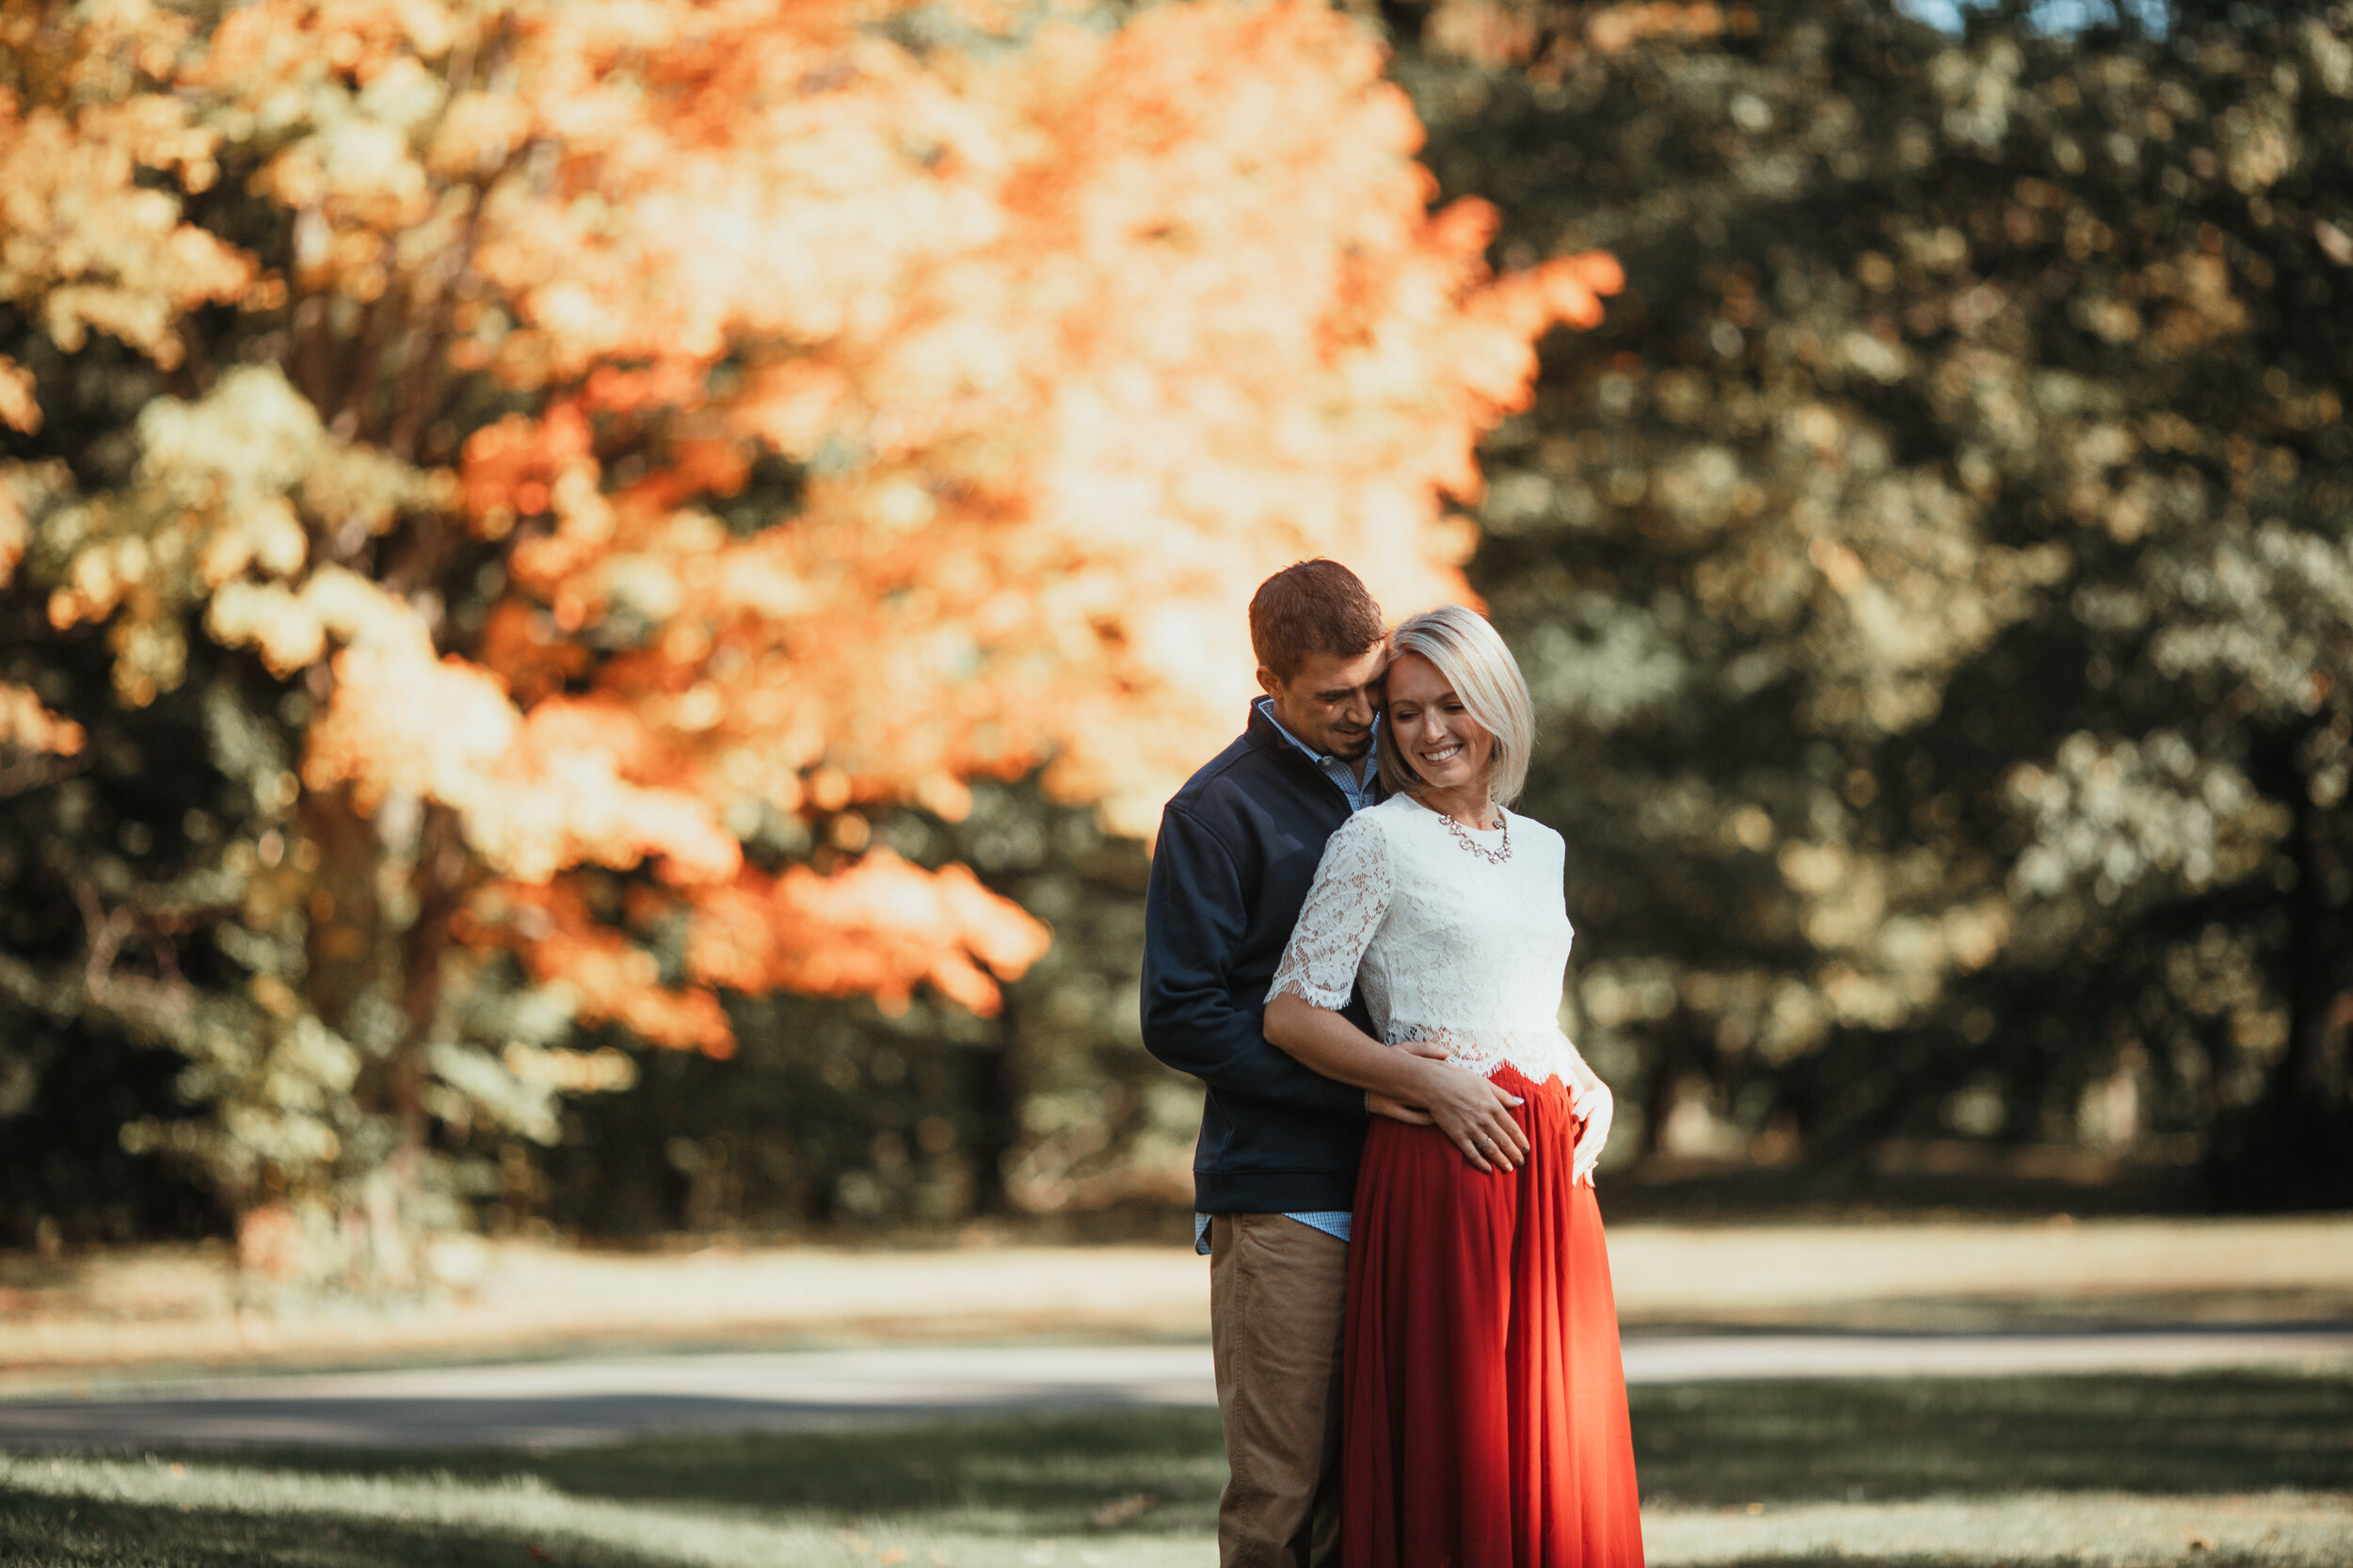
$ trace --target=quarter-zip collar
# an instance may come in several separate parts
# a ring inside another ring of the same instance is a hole
[[[1246,732],[1255,744],[1273,754],[1293,762],[1304,760],[1345,797],[1353,812],[1378,803],[1380,793],[1377,765],[1367,767],[1360,780],[1353,765],[1334,755],[1318,752],[1295,736],[1274,715],[1273,698],[1262,696],[1255,700]],[[1376,740],[1381,717],[1376,711],[1373,722]]]

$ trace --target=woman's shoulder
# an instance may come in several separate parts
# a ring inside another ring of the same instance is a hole
[[[1435,829],[1439,821],[1438,814],[1410,795],[1401,792],[1387,795],[1376,804],[1355,812],[1349,825],[1361,833],[1376,836],[1384,841],[1395,845],[1406,843]]]
[[[1533,845],[1540,845],[1551,856],[1565,857],[1565,840],[1556,829],[1539,820],[1506,808],[1505,816],[1515,837]]]
[[[1327,846],[1350,845],[1364,848],[1379,847],[1385,848],[1401,825],[1397,815],[1389,809],[1402,796],[1392,796],[1371,806],[1356,810],[1334,831],[1327,842]]]

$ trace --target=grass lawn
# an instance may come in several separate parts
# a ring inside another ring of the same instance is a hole
[[[1215,1496],[1225,1474],[1213,1412],[1150,1409],[978,1419],[839,1432],[664,1438],[536,1454],[501,1450],[357,1454],[345,1451],[0,1455],[0,1564],[277,1568],[745,1565],[856,1564],[1210,1568]],[[2228,1375],[1688,1385],[1635,1390],[1634,1421],[1652,1562],[1769,1565],[2137,1563],[2307,1565],[2353,1561],[2353,1376]]]

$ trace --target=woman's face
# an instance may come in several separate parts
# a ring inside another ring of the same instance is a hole
[[[1417,653],[1401,654],[1387,668],[1385,722],[1403,760],[1429,788],[1445,792],[1485,780],[1494,745],[1494,735],[1472,718],[1436,665]]]

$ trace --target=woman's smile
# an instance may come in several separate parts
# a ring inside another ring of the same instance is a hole
[[[1483,786],[1495,738],[1470,714],[1449,681],[1426,658],[1411,653],[1398,658],[1387,670],[1385,718],[1401,753],[1428,791],[1448,792]],[[1487,808],[1484,800],[1457,802],[1433,800],[1426,802],[1437,809],[1451,810],[1459,803],[1477,825],[1485,825]]]

